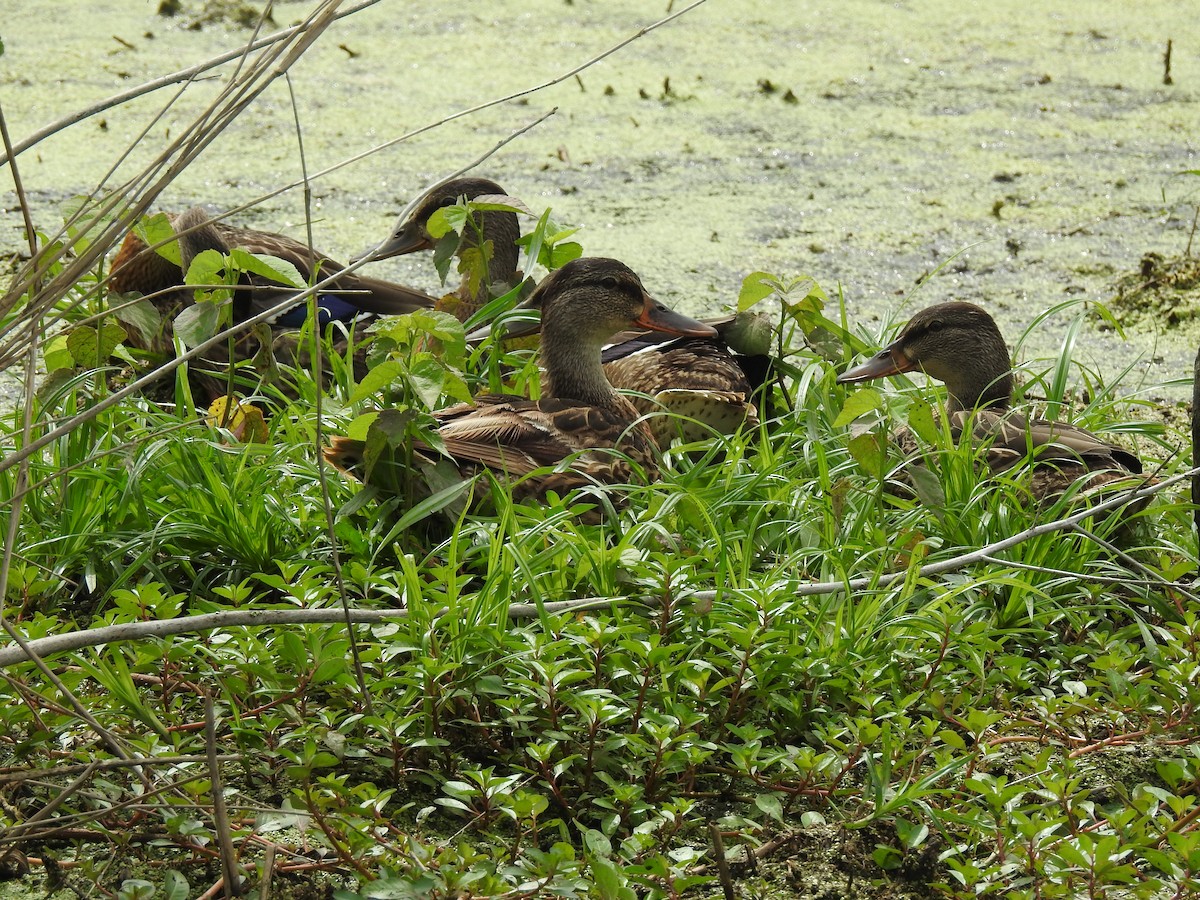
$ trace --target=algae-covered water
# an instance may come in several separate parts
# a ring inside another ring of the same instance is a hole
[[[887,3],[876,0],[711,0],[571,80],[529,98],[447,125],[322,178],[315,184],[316,244],[343,258],[379,240],[402,205],[422,186],[471,160],[520,125],[557,106],[556,116],[503,149],[480,169],[535,208],[552,206],[558,221],[579,225],[587,253],[623,258],[663,300],[697,313],[732,302],[743,274],[756,270],[812,274],[833,296],[840,285],[851,317],[869,323],[950,298],[986,304],[1013,342],[1036,313],[1071,299],[1107,301],[1119,276],[1137,270],[1144,252],[1178,255],[1187,246],[1200,180],[1172,175],[1197,167],[1200,82],[1200,20],[1176,2]],[[562,73],[666,14],[668,0],[495,0],[470,4],[386,2],[336,23],[292,72],[310,170],[317,170],[457,110]],[[157,15],[158,0],[100,0],[77,4],[0,0],[0,102],[15,139],[90,102],[235,46],[250,32],[227,23],[189,30],[191,1],[175,19]],[[164,195],[163,206],[237,205],[300,176],[288,89],[281,80]],[[80,123],[17,158],[43,229],[59,220],[64,199],[95,186],[173,93],[170,89]],[[1196,335],[1165,324],[1120,337],[1087,326],[1076,357],[1110,376],[1129,363],[1151,383],[1190,374]],[[220,88],[215,77],[191,88],[136,147],[124,173],[149,157]],[[301,234],[303,197],[293,190],[240,217],[242,223]],[[374,272],[431,288],[437,283],[427,258],[376,263]],[[1023,348],[1024,357],[1053,354],[1075,311],[1053,316]],[[17,250],[23,241],[8,169],[0,180],[6,219],[0,250]],[[310,3],[280,3],[274,13],[278,27],[297,20]],[[1172,85],[1164,84],[1164,49],[1173,40]]]

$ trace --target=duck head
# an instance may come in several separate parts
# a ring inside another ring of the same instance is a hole
[[[392,234],[379,248],[373,257],[377,260],[422,251],[433,250],[437,242],[428,231],[428,220],[438,209],[487,196],[506,197],[506,192],[501,186],[491,180],[475,177],[462,177],[446,181],[429,190],[411,214],[398,223]],[[516,240],[519,236],[519,225],[515,213],[500,211],[487,211],[480,214],[482,219],[481,226],[485,239],[493,240],[493,256],[496,278],[504,277],[508,268],[515,272],[517,265]]]
[[[966,302],[948,302],[923,309],[907,323],[894,341],[869,360],[848,370],[838,377],[838,383],[856,383],[912,371],[920,371],[943,382],[947,387],[950,411],[988,406],[1004,408],[1010,404],[1012,389],[1011,363],[1003,337],[991,316],[982,308]]]
[[[527,306],[541,309],[542,355],[548,382],[547,396],[569,397],[597,404],[614,394],[605,377],[600,359],[602,346],[617,332],[638,327],[684,336],[713,337],[718,332],[710,326],[671,310],[648,294],[637,275],[627,266],[617,260],[599,257],[574,259],[542,280],[527,302]]]

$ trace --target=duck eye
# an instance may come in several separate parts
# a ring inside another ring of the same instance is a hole
[[[619,281],[615,276],[609,275],[603,277],[600,282],[601,286],[609,290],[616,290],[619,286]]]
[[[935,333],[943,329],[943,321],[935,319],[928,324],[927,329],[930,332]]]

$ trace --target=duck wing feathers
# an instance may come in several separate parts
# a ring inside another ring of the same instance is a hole
[[[653,395],[665,389],[717,390],[741,393],[748,397],[753,388],[733,354],[717,341],[695,338],[680,338],[673,341],[649,344],[638,350],[629,350],[627,346],[620,348],[623,352],[614,356],[602,355],[606,375],[615,388]]]
[[[214,227],[228,248],[237,247],[258,255],[274,256],[292,264],[305,281],[319,280],[344,271],[345,265],[301,242],[283,235],[236,227],[223,222],[215,222]],[[417,289],[352,272],[344,274],[323,288],[320,294],[338,296],[360,311],[383,315],[401,314],[433,306],[434,298]],[[254,314],[273,306],[294,289],[255,276],[251,285],[255,292],[252,308]]]
[[[463,475],[473,475],[486,468],[510,483],[514,497],[544,496],[550,490],[563,494],[575,488],[596,483],[623,483],[657,476],[655,454],[648,434],[624,411],[584,406],[573,400],[549,399],[534,401],[510,395],[481,395],[471,403],[461,404],[436,412],[440,436],[446,452]],[[377,478],[363,478],[362,466],[365,443],[336,436],[324,455],[329,462],[351,475],[372,484]],[[396,480],[396,473],[384,470],[379,479],[385,486]],[[570,461],[570,469],[542,472],[530,479],[531,474]],[[419,444],[417,448],[431,454],[432,448]]]
[[[574,400],[549,398],[536,401],[505,395],[483,395],[470,404],[463,404],[438,412],[439,433],[450,456],[460,464],[479,464],[511,478],[522,478],[539,468],[554,466],[573,456],[572,471],[555,474],[574,477],[572,486],[598,481],[615,483],[630,480],[635,463],[652,475],[656,472],[654,454],[642,429],[632,425],[630,416],[622,411],[580,405]]]
[[[113,261],[110,288],[121,293],[136,292],[146,295],[164,291],[184,285],[184,274],[179,266],[149,248],[134,231],[129,231]],[[344,265],[300,242],[282,235],[236,227],[223,222],[213,222],[212,226],[226,248],[239,248],[255,254],[277,257],[292,264],[306,281],[344,271]],[[347,273],[323,289],[322,295],[337,295],[359,311],[379,314],[400,314],[433,306],[434,298],[417,289],[355,273]],[[265,310],[296,289],[254,275],[247,287],[253,292],[252,313]],[[171,295],[155,305],[175,307],[182,301]],[[168,213],[173,223],[179,217]]]
[[[988,445],[988,465],[994,473],[1004,472],[1027,459],[1032,459],[1034,466],[1075,465],[1091,470],[1109,469],[1125,474],[1141,474],[1142,463],[1134,453],[1104,441],[1087,430],[1069,424],[1025,417],[1018,412],[983,409],[969,412],[957,411],[951,415],[951,429],[957,439],[966,427],[971,427],[974,440]]]

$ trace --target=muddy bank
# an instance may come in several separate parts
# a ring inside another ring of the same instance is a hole
[[[322,179],[315,185],[318,244],[342,257],[373,243],[419,186],[477,156],[510,130],[557,105],[558,115],[490,160],[485,171],[534,206],[551,205],[560,221],[581,225],[586,251],[628,261],[664,300],[693,311],[714,309],[734,298],[741,276],[754,269],[814,275],[832,294],[841,286],[851,316],[868,324],[947,298],[971,299],[993,309],[1012,343],[1035,314],[1068,300],[1107,300],[1147,251],[1176,256],[1185,246],[1198,192],[1174,172],[1199,166],[1195,136],[1200,90],[1200,23],[1171,4],[1033,3],[965,9],[956,2],[905,3],[713,0],[570,81],[531,98],[446,126]],[[471,9],[386,2],[335,25],[293,72],[310,169],[316,170],[466,106],[561,73],[665,13],[666,2],[502,0]],[[5,23],[2,89],[10,131],[17,137],[105,95],[228,49],[249,33],[230,25],[187,30],[186,17],[160,18],[154,4],[101,0],[54,19],[17,0],[0,0]],[[281,81],[174,185],[163,204],[232,206],[298,177],[300,169],[286,86]],[[164,91],[76,126],[18,158],[43,228],[56,222],[62,200],[96,184],[167,99]],[[1089,326],[1076,352],[1080,362],[1111,375],[1130,361],[1150,384],[1190,374],[1197,330],[1144,317],[1126,339]],[[214,79],[194,86],[134,149],[128,167],[156,154],[174,124],[192,116],[220,87]],[[295,190],[260,206],[241,222],[285,231],[303,219],[303,197]],[[381,262],[374,271],[431,288],[437,283],[426,259]],[[1056,315],[1025,347],[1024,358],[1053,354],[1073,313]],[[6,218],[2,250],[21,245],[8,170],[0,183]],[[308,5],[286,2],[277,7],[276,23],[293,21]],[[1163,85],[1166,40],[1174,40],[1173,85]]]

